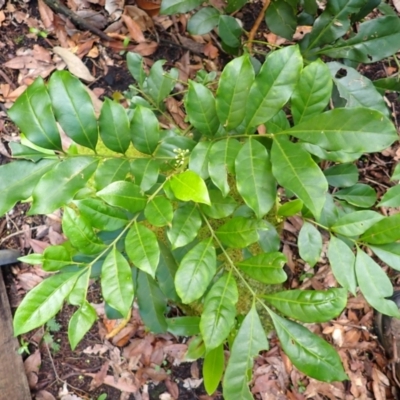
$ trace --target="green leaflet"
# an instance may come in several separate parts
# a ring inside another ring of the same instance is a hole
[[[299,253],[302,259],[305,260],[312,268],[319,261],[322,250],[322,238],[320,232],[311,223],[305,222],[299,232],[298,241]]]
[[[204,240],[191,249],[183,258],[175,275],[175,287],[178,294],[184,304],[188,304],[198,299],[204,294],[216,271],[216,254],[215,249],[212,244],[213,239],[211,238]]]
[[[40,76],[31,84],[15,102],[8,112],[9,116],[30,141],[40,147],[52,150],[62,150],[61,140],[60,135],[51,106],[51,101],[43,80]]]
[[[247,205],[254,211],[257,217],[261,219],[264,215],[268,213],[274,204],[276,199],[276,183],[271,170],[271,165],[268,154],[264,146],[255,140],[248,140],[241,148],[237,156],[235,161],[236,179],[236,183],[238,191]]]
[[[149,274],[154,279],[160,256],[160,251],[155,233],[146,227],[140,224],[135,221],[133,225],[128,232],[125,241],[125,247],[129,258],[137,268]]]
[[[208,217],[216,219],[225,218],[232,214],[237,207],[236,201],[230,196],[223,197],[223,196],[219,190],[210,190],[209,194],[211,202],[211,205],[200,204],[200,208]]]
[[[399,207],[400,205],[400,185],[398,185],[388,189],[384,195],[382,196],[381,200],[378,205],[378,206],[383,207]]]
[[[140,88],[142,88],[146,78],[146,74],[144,70],[144,61],[142,56],[137,53],[132,52],[128,52],[126,57],[127,63],[128,68],[131,74],[137,82]]]
[[[353,164],[338,164],[340,165],[335,165],[323,171],[329,184],[330,185],[336,187],[349,187],[355,185],[358,181],[359,176],[357,167]]]
[[[259,237],[257,230],[259,226],[258,221],[243,217],[234,217],[219,228],[216,232],[218,239],[225,245],[229,247],[236,248],[243,248],[257,241]]]
[[[207,352],[204,358],[204,362],[202,372],[203,372],[204,384],[206,390],[209,395],[212,395],[216,390],[221,380],[223,374],[225,361],[224,348],[222,344],[214,349]]]
[[[343,310],[347,302],[347,290],[343,289],[330,289],[325,291],[305,290],[290,290],[262,296],[279,311],[289,317],[307,323],[326,322],[338,316]]]
[[[208,191],[205,183],[203,179],[193,171],[188,170],[181,173],[173,176],[170,182],[170,186],[173,192],[177,199],[187,202],[187,201],[191,201],[210,205],[210,201]]]
[[[276,0],[272,1],[267,9],[265,16],[265,21],[268,27],[271,31],[277,35],[285,38],[291,41],[294,33],[295,33],[297,25],[296,10],[290,3],[283,0],[280,1]]]
[[[233,16],[225,15],[221,15],[218,22],[218,33],[221,39],[223,44],[232,49],[238,48],[241,43],[242,28],[238,21]]]
[[[180,300],[176,292],[174,282],[175,275],[178,268],[178,265],[172,253],[170,248],[165,244],[162,241],[158,240],[158,244],[160,249],[160,260],[156,272],[156,279],[161,290],[167,298],[175,302],[179,302]]]
[[[159,175],[159,161],[151,158],[138,158],[131,161],[130,165],[131,171],[134,177],[135,184],[140,186],[141,189],[145,192],[151,189],[157,182]]]
[[[303,207],[303,202],[299,199],[295,199],[297,200],[290,201],[282,205],[278,208],[277,215],[280,216],[284,216],[288,217],[296,214],[301,211]]]
[[[78,344],[89,330],[97,319],[97,315],[95,309],[86,301],[72,316],[69,322],[68,329],[68,337],[70,345],[72,350],[74,350]]]
[[[220,16],[220,12],[216,8],[212,7],[204,7],[195,13],[190,19],[188,23],[187,28],[188,32],[193,35],[203,35],[209,32],[217,26]]]
[[[95,173],[94,178],[94,185],[96,190],[100,190],[103,189],[110,184],[117,181],[124,181],[130,169],[129,166],[129,161],[125,159],[119,158],[112,158],[110,159],[105,159],[98,167]]]
[[[236,312],[236,304],[239,296],[236,282],[231,275],[224,274],[212,286],[205,299],[203,313],[201,314],[200,329],[207,351],[214,349],[223,344],[233,327],[235,322]]]
[[[395,242],[400,239],[400,214],[395,214],[389,217],[385,217],[381,220],[377,222],[371,227],[362,235],[360,239],[365,242],[371,244],[386,244],[390,243]]]
[[[198,175],[204,180],[209,177],[208,165],[209,159],[209,154],[212,143],[211,141],[204,141],[198,143],[195,147],[190,154],[189,163],[189,169],[194,172]]]
[[[48,214],[70,202],[78,191],[84,187],[95,171],[99,161],[93,157],[79,156],[66,159],[58,164],[43,175],[33,191],[33,200],[32,205],[29,211],[29,215],[40,214]]]
[[[388,244],[369,246],[373,251],[381,260],[392,268],[400,271],[400,243],[390,243]]]
[[[91,274],[91,269],[86,267],[86,271],[80,275],[75,284],[73,288],[69,294],[67,298],[67,302],[72,305],[81,307],[86,302],[86,298],[88,290],[90,276]],[[99,262],[102,263],[102,261]]]
[[[42,256],[42,261],[43,265],[42,266],[43,270],[48,271],[57,271],[67,266],[74,265],[71,252],[65,247],[67,246],[59,245],[57,246],[50,246],[45,249]]]
[[[383,219],[384,216],[376,212],[369,210],[364,211],[356,211],[352,213],[346,214],[341,217],[332,225],[331,229],[335,232],[344,236],[352,237],[357,236],[362,234],[369,228],[377,222]]]
[[[279,136],[275,136],[272,147],[271,154],[272,172],[279,184],[293,192],[318,219],[324,206],[325,198],[323,194],[327,192],[328,186],[326,179],[318,166],[312,159],[309,153],[305,151],[297,144],[292,143],[284,137]]]
[[[354,186],[348,187],[340,190],[334,193],[334,197],[344,200],[350,204],[362,208],[367,208],[371,207],[376,203],[377,195],[374,189],[368,185],[364,184],[355,184]]]
[[[153,225],[158,227],[167,226],[165,225],[171,226],[171,222],[173,217],[173,207],[170,201],[166,198],[162,196],[158,196],[149,201],[144,211],[146,217],[149,222]]]
[[[14,335],[20,335],[36,328],[42,325],[57,313],[61,308],[64,301],[74,286],[76,281],[82,272],[80,271],[71,273],[60,273],[52,276],[46,279],[26,294],[18,308],[15,314],[13,323],[14,327]]]
[[[253,362],[253,357],[257,355],[261,350],[266,350],[269,348],[266,336],[254,304],[251,309],[243,321],[232,346],[231,351],[231,355],[225,373],[223,381],[223,394],[225,399],[230,400],[253,400],[253,396],[250,391],[248,386],[250,378],[249,374],[252,370]]]
[[[184,316],[182,317],[169,318],[165,321],[167,321],[168,328],[168,332],[169,332],[177,336],[192,336],[200,333],[199,326],[200,321],[200,317],[194,316]]]

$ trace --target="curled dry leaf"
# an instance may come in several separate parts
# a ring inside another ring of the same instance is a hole
[[[219,51],[217,47],[215,46],[210,42],[208,42],[203,48],[203,52],[205,56],[209,57],[210,59],[214,59],[218,57],[219,53]]]
[[[136,6],[131,5],[127,5],[124,10],[124,14],[125,14],[132,18],[140,27],[143,32],[144,32],[155,27],[153,21],[146,12]]]
[[[106,0],[105,3],[105,7],[106,11],[110,14],[111,19],[114,21],[118,20],[121,16],[124,7],[125,1],[123,0]]]
[[[141,43],[138,45],[133,47],[133,51],[139,54],[144,57],[152,55],[156,50],[158,46],[159,45],[155,42],[151,42],[147,43]]]
[[[157,15],[159,14],[160,6],[160,1],[142,0],[136,0],[137,5],[143,10],[147,12],[148,15],[152,17]]]
[[[122,15],[122,17],[121,17],[125,24],[129,32],[131,39],[138,43],[142,43],[146,41],[146,40],[141,29],[140,25],[128,15]]]

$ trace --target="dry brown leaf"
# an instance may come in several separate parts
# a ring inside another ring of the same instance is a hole
[[[95,389],[104,383],[105,377],[106,377],[110,362],[106,361],[98,372],[94,374],[92,374],[88,375],[93,377],[92,381],[90,384],[90,389],[88,390],[93,390]]]
[[[165,382],[166,388],[167,386],[168,391],[174,400],[180,399],[179,398],[179,388],[176,382],[172,381],[169,379],[168,378]]]
[[[35,274],[28,272],[17,275],[19,276],[18,277],[18,285],[23,289],[26,291],[29,291],[43,281],[43,278]]]
[[[39,0],[38,3],[38,9],[40,14],[41,20],[45,29],[48,31],[52,31],[54,28],[53,22],[54,20],[54,14],[50,7],[46,5],[43,1],[44,0]]]
[[[131,39],[138,43],[142,43],[146,41],[146,40],[141,29],[141,28],[137,22],[133,20],[130,16],[126,15],[122,15],[121,17],[125,24],[129,32]]]
[[[82,353],[89,354],[102,355],[106,353],[109,350],[108,347],[102,344],[95,344],[94,346],[90,346],[84,349]]]
[[[124,7],[125,1],[126,0],[105,0],[105,8],[106,10],[109,14],[112,20],[113,21],[114,21],[118,20],[121,16]]]
[[[143,32],[150,30],[154,28],[154,23],[153,21],[146,12],[137,7],[132,5],[129,5],[124,8],[124,14],[125,14],[132,18],[140,27]]]
[[[293,36],[293,40],[296,41],[302,40],[304,36],[312,30],[312,26],[307,26],[307,25],[305,26],[297,26],[295,34]]]
[[[210,59],[214,59],[218,57],[219,53],[219,51],[217,47],[215,46],[210,42],[208,42],[203,48],[203,52],[205,56],[209,57]]]
[[[26,373],[34,372],[38,374],[41,362],[41,354],[39,350],[37,349],[34,353],[29,356],[24,362],[24,368]]]
[[[136,384],[127,381],[127,379],[123,379],[121,378],[116,381],[118,382],[115,381],[114,376],[108,375],[106,375],[103,382],[102,383],[115,388],[119,390],[124,392],[133,393],[137,392],[139,388]],[[95,374],[90,373],[86,373],[85,376],[88,376],[93,378]]]
[[[136,0],[136,3],[140,9],[144,10],[149,16],[153,17],[158,15],[159,14],[160,6],[160,1],[140,0]]]
[[[38,400],[56,400],[54,396],[50,393],[44,390],[40,390],[42,391],[37,392],[35,396],[35,399]]]
[[[146,43],[141,43],[138,45],[133,47],[133,51],[143,56],[149,56],[153,54],[156,50],[158,46],[159,45],[155,42],[150,42]]]

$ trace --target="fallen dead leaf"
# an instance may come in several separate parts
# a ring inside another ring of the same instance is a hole
[[[104,383],[104,380],[107,375],[107,373],[110,363],[109,361],[106,361],[102,366],[100,370],[96,373],[90,375],[94,375],[91,377],[93,378],[91,383],[90,384],[90,390],[94,390],[95,389]]]
[[[203,381],[203,379],[199,379],[187,378],[183,380],[183,387],[187,389],[195,389],[199,387]]]
[[[147,43],[141,43],[138,45],[133,47],[133,51],[139,54],[144,57],[152,55],[156,50],[158,48],[158,44],[155,42],[151,42]]]
[[[37,392],[35,396],[35,399],[38,400],[56,400],[54,396],[50,393],[44,390],[40,390],[42,391]]]
[[[140,25],[128,15],[122,15],[121,17],[125,24],[129,32],[131,39],[138,43],[142,43],[146,41],[146,40],[141,29]]]
[[[149,16],[153,17],[159,14],[160,6],[160,1],[140,0],[136,0],[136,3],[140,9],[146,11]]]
[[[154,23],[153,21],[146,12],[139,8],[133,5],[129,5],[124,8],[124,14],[125,14],[132,18],[140,27],[143,32],[154,28]]]

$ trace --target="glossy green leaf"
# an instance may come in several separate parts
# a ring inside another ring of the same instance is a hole
[[[206,296],[200,322],[200,330],[206,346],[207,351],[214,349],[223,344],[233,327],[235,322],[236,312],[236,304],[239,296],[236,282],[232,275],[225,274],[214,283]]]
[[[75,349],[79,342],[83,339],[84,335],[88,332],[96,320],[97,316],[95,309],[87,302],[86,302],[74,313],[69,321],[68,328],[68,339],[72,350],[76,350]]]
[[[381,200],[378,205],[380,207],[399,207],[400,205],[400,185],[398,185],[388,189],[386,193],[382,196]]]
[[[364,108],[346,109],[340,107],[310,118],[297,125],[285,132],[302,140],[319,146],[327,150],[340,151],[344,149],[349,153],[362,152],[377,152],[385,149],[391,145],[397,139],[395,136],[396,131],[392,123],[387,119],[378,111]]]
[[[328,259],[329,259],[333,274],[340,285],[355,295],[357,287],[357,283],[355,273],[355,257],[353,251],[341,240],[332,235],[329,243],[328,252]]]
[[[316,145],[313,145],[309,143],[301,143],[301,147],[310,153],[314,155],[323,160],[327,160],[335,162],[344,163],[348,163],[353,162],[357,160],[362,156],[363,152],[353,153],[349,153],[342,151],[327,151]]]
[[[241,42],[242,28],[238,21],[234,17],[227,15],[221,15],[219,19],[218,30],[219,35],[223,43],[232,48],[236,48],[240,46]]]
[[[168,225],[171,225],[172,220],[173,216],[173,209],[172,205],[170,201],[164,197],[158,196],[149,201],[144,211],[146,217],[150,224],[155,226],[160,227]]]
[[[246,109],[246,105],[250,87],[254,80],[254,70],[248,55],[244,55],[229,62],[223,70],[218,84],[218,88],[216,94],[216,102],[217,114],[220,122],[227,131],[234,129],[240,125],[245,117]]]
[[[256,216],[260,219],[270,211],[276,200],[276,181],[272,174],[271,165],[268,153],[264,146],[255,140],[247,140],[240,150],[236,158],[235,164],[236,176],[236,183],[238,191],[247,205],[255,212]]]
[[[294,123],[297,124],[310,117],[321,113],[328,106],[332,91],[332,79],[329,70],[324,62],[317,60],[305,67],[301,74],[298,82],[293,92],[291,99],[291,107]]]
[[[225,10],[225,12],[229,14],[242,8],[247,2],[247,0],[228,0],[227,3]]]
[[[307,375],[315,379],[327,382],[340,381],[348,379],[345,373],[339,356],[335,349],[320,337],[312,333],[306,328],[296,323],[281,317],[269,310],[269,313],[273,321],[279,340],[284,351],[294,365],[301,371]]]
[[[184,246],[192,241],[196,237],[201,226],[201,218],[199,213],[195,205],[188,203],[178,208],[174,213],[172,223],[172,227],[167,231],[167,235],[173,249]]]
[[[299,233],[298,240],[299,253],[302,259],[306,261],[312,268],[319,260],[321,255],[322,249],[322,239],[321,234],[315,226],[305,221]]]
[[[267,284],[277,284],[285,282],[287,278],[287,276],[283,269],[284,264],[287,262],[286,256],[284,254],[277,252],[273,252],[269,253],[263,253],[246,259],[238,263],[237,266],[244,272],[252,278]]]
[[[279,216],[283,216],[288,217],[296,214],[301,211],[303,207],[303,202],[299,199],[295,199],[297,200],[290,201],[280,206],[277,211],[277,215]]]
[[[204,294],[216,271],[216,254],[215,249],[212,244],[213,239],[211,238],[204,240],[191,249],[184,257],[181,262],[175,276],[175,284],[176,290],[181,299],[184,304],[188,304],[198,299]]]
[[[142,56],[137,53],[132,52],[128,52],[126,57],[128,69],[138,84],[140,88],[142,88],[146,78],[146,74],[144,70],[144,61]]]
[[[8,211],[19,201],[24,200],[30,197],[35,187],[44,174],[51,171],[52,169],[58,162],[54,160],[44,160],[46,159],[34,163],[27,161],[16,161],[0,166],[0,190],[1,194],[0,199],[0,215],[4,214]]]
[[[250,89],[249,97],[251,100],[246,103],[245,112],[245,124],[248,131],[266,122],[274,116],[286,103],[290,99],[299,78],[302,68],[303,61],[298,46],[289,46],[273,52],[268,56]]]
[[[128,223],[128,218],[124,210],[110,206],[99,199],[88,198],[81,200],[75,202],[80,212],[89,222],[95,228],[106,231],[114,231],[123,227]]]
[[[207,393],[211,396],[216,390],[221,380],[223,374],[225,361],[224,348],[222,344],[221,345],[207,352],[204,358],[204,362],[202,372],[203,372],[204,384]]]
[[[400,81],[397,76],[395,76],[391,77],[378,79],[372,82],[378,91],[382,94],[384,94],[386,90],[387,91],[399,92],[400,90]]]
[[[161,5],[160,14],[169,15],[175,14],[178,13],[185,13],[192,10],[200,5],[203,2],[200,0],[166,0],[168,1],[163,1]]]
[[[333,288],[325,291],[307,290],[291,290],[273,293],[262,296],[281,313],[289,317],[306,323],[327,322],[338,316],[343,310],[347,302],[347,290]]]
[[[360,239],[365,242],[371,244],[386,244],[395,242],[400,240],[400,214],[396,214],[384,218],[375,224],[371,227],[362,235]]]
[[[147,203],[147,199],[142,193],[140,187],[130,182],[124,181],[117,181],[110,184],[103,189],[97,192],[97,196],[104,200],[107,203],[113,206],[120,207],[129,211],[135,213],[144,209]]]
[[[13,158],[20,158],[35,162],[35,163],[41,160],[46,156],[48,156],[47,151],[43,149],[45,151],[39,151],[32,148],[16,142],[9,142],[9,146],[11,150]],[[50,151],[50,152],[54,154],[54,152]],[[56,156],[53,157],[56,158]]]
[[[200,317],[196,316],[185,316],[181,317],[168,318],[166,321],[168,326],[168,331],[174,335],[179,336],[192,336],[200,333],[199,325],[200,321]]]
[[[57,271],[67,266],[73,265],[74,263],[72,260],[72,255],[65,246],[61,245],[54,246],[54,245],[46,248],[43,253],[42,258],[42,266],[43,270],[48,271]]]
[[[259,243],[262,250],[267,253],[275,252],[279,250],[281,244],[279,235],[275,226],[270,223],[266,221],[266,229],[260,230],[258,231],[259,237]]]
[[[204,180],[209,177],[208,167],[209,159],[209,154],[212,143],[211,141],[204,141],[198,143],[195,147],[190,154],[189,161],[189,169],[194,172],[198,175]]]
[[[95,150],[98,138],[98,127],[93,105],[90,97],[83,84],[75,77],[67,71],[57,71],[52,74],[48,84],[48,88],[52,103],[53,110],[57,120],[67,135],[75,142],[90,149]]]
[[[203,35],[209,32],[217,26],[220,16],[220,12],[216,8],[212,7],[203,7],[191,17],[187,25],[188,32],[192,35]]]
[[[130,169],[128,160],[120,158],[113,158],[109,159],[106,159],[100,164],[95,173],[94,178],[94,185],[96,190],[100,190],[104,188],[110,184],[117,181],[123,181],[128,174]]]
[[[188,201],[192,201],[198,203],[210,204],[210,200],[207,188],[205,183],[203,179],[193,171],[188,170],[184,172],[173,176],[170,181],[170,185],[173,192],[177,199],[187,202]]]
[[[139,158],[134,160],[130,162],[131,171],[133,175],[135,180],[135,184],[140,186],[141,189],[146,192],[152,188],[157,182],[159,175],[159,161],[151,158]]]
[[[340,190],[334,193],[334,197],[344,200],[350,204],[359,207],[364,208],[368,208],[374,205],[377,199],[377,195],[375,191],[371,186],[364,184],[356,184],[356,185],[346,188]]]
[[[140,224],[135,221],[135,222],[129,230],[125,240],[125,248],[129,258],[137,268],[147,273],[154,278],[160,257],[160,251],[155,233],[146,227]]]
[[[62,222],[63,233],[68,237],[73,247],[74,247],[84,254],[97,254],[105,250],[106,246],[101,241],[94,232],[91,226],[88,222],[82,215],[78,216],[74,209],[65,206]]]
[[[340,164],[331,167],[323,171],[326,178],[329,184],[334,187],[349,187],[355,185],[358,181],[358,171],[357,167],[353,164]]]
[[[89,280],[91,277],[91,268],[86,268],[86,271],[80,275],[75,284],[73,288],[69,294],[67,300],[68,303],[72,305],[81,307],[87,301],[86,297],[88,292]],[[102,261],[98,262],[102,264]]]
[[[297,20],[295,10],[290,3],[283,0],[272,0],[267,10],[265,16],[265,21],[270,31],[279,36],[287,39],[291,41],[296,30],[297,24]]]
[[[292,143],[285,138],[279,136],[275,136],[273,143],[271,153],[272,172],[279,184],[294,193],[313,214],[318,219],[325,202],[325,194],[328,189],[328,184],[324,175],[316,163],[314,162],[309,153],[304,150],[297,144]]]
[[[232,214],[237,207],[236,201],[230,196],[223,197],[219,190],[210,190],[209,193],[211,202],[210,206],[203,204],[200,205],[201,210],[210,218],[218,219],[225,218]]]
[[[32,253],[25,256],[20,257],[17,259],[21,262],[22,262],[33,265],[41,265],[43,262],[43,254],[36,253]]]
[[[129,120],[125,108],[118,103],[106,98],[103,104],[99,118],[99,130],[101,138],[105,145],[105,146],[114,151],[120,153],[125,153],[130,145],[130,141]]]
[[[20,95],[8,112],[9,116],[30,141],[38,146],[48,149],[55,150],[62,150],[60,134],[57,126],[51,105],[51,101],[43,80],[40,76]]]
[[[209,154],[209,160],[208,169],[210,177],[213,182],[220,190],[225,197],[229,193],[230,189],[228,182],[227,172],[233,174],[235,171],[235,161],[238,153],[241,148],[240,143],[235,139],[228,138],[214,143],[211,148]]]
[[[51,276],[44,280],[30,291],[24,297],[15,314],[13,323],[14,329],[14,335],[20,335],[43,325],[61,309],[64,301],[72,289],[81,272],[75,272],[71,273],[61,273]]]
[[[146,326],[154,333],[165,333],[168,329],[168,327],[164,313],[166,311],[167,303],[165,296],[161,291],[157,283],[149,274],[139,271],[137,279],[137,299],[139,307],[139,312],[142,319]]]
[[[360,21],[361,21],[376,8],[378,8],[381,3],[381,0],[366,0],[365,2],[359,11],[355,14],[351,16],[351,22],[354,23]],[[383,11],[382,14],[384,14]]]
[[[361,291],[368,303],[378,311],[384,314],[398,318],[400,318],[400,312],[397,306],[392,300],[385,299],[393,295],[393,287],[388,276],[378,264],[373,259],[360,249],[358,249],[357,252],[355,267],[358,283]]]
[[[248,385],[251,378],[251,372],[253,368],[253,358],[262,350],[269,350],[268,342],[254,304],[251,309],[243,321],[232,346],[231,351],[231,355],[225,373],[223,381],[223,394],[225,399],[230,400],[253,400],[253,396],[250,391]]]
[[[84,187],[89,179],[95,171],[98,163],[98,159],[91,157],[79,156],[75,157],[67,158],[45,173],[36,186],[33,192],[33,200],[31,208],[29,211],[29,215],[40,214],[48,214],[68,203],[72,200],[74,196],[80,189]]]
[[[395,168],[391,177],[392,182],[394,180],[400,180],[400,164],[397,164],[395,167]]]
[[[386,244],[369,246],[373,251],[376,255],[378,257],[385,263],[392,268],[400,271],[400,243],[390,243]]]
[[[259,237],[257,230],[258,226],[258,221],[243,217],[234,217],[216,230],[216,235],[222,243],[229,247],[236,248],[243,248],[257,241]]]
[[[188,349],[184,359],[187,361],[191,361],[196,360],[202,357],[204,357],[205,353],[205,346],[202,338],[200,335],[192,338],[188,343]]]
[[[159,125],[158,121],[153,111],[145,107],[138,105],[134,111],[130,126],[130,134],[133,145],[139,151],[146,154],[152,154],[157,147],[159,140],[160,140]]]
[[[175,287],[174,280],[178,265],[171,251],[170,247],[160,240],[158,240],[158,244],[160,249],[160,260],[156,272],[156,279],[158,283],[161,290],[167,298],[177,303],[181,301],[180,300],[176,292]]]
[[[369,228],[377,222],[383,219],[385,217],[378,213],[371,210],[364,211],[356,211],[352,213],[346,214],[341,217],[332,225],[331,229],[335,232],[344,236],[351,237],[357,236],[362,234]]]

